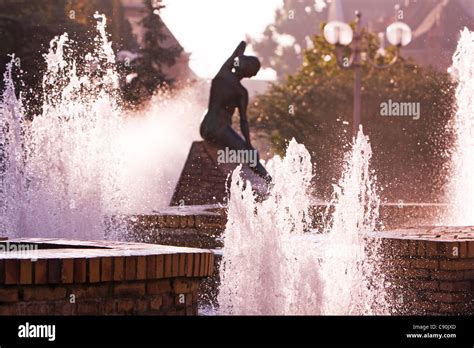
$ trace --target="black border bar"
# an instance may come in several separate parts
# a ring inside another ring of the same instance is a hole
[[[32,317],[14,316],[12,317],[0,317],[0,348],[6,348],[16,345],[52,346],[61,344],[98,345],[124,344],[134,346],[153,344],[157,346],[185,344],[194,346],[198,345],[252,344],[262,345],[271,344],[280,344],[293,345],[297,344],[364,345],[396,345],[425,346],[474,347],[474,317],[433,317],[429,316],[407,317],[382,317],[368,316],[364,317],[344,316],[245,316],[151,317],[124,317],[120,316],[98,317],[75,316],[71,317]],[[55,341],[51,342],[46,338],[18,338],[19,326],[28,323],[38,325],[55,325]],[[422,334],[420,338],[408,338],[407,334]],[[457,336],[448,338],[443,337],[439,338],[439,334],[448,334]]]

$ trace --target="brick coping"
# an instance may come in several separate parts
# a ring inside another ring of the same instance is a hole
[[[467,242],[474,243],[474,226],[415,226],[417,227],[412,227],[392,230],[372,233],[371,236],[376,236],[389,239],[404,239],[437,242]]]
[[[208,204],[204,205],[194,205],[172,206],[154,210],[150,213],[126,214],[113,216],[113,218],[122,218],[124,217],[129,219],[138,218],[147,218],[151,219],[160,217],[173,216],[179,217],[188,216],[221,216],[226,217],[228,207],[224,204]],[[433,203],[397,202],[387,202],[379,204],[381,207],[394,208],[398,208],[401,210],[404,208],[417,208],[424,209],[422,208],[443,209],[449,207],[449,205],[444,203]],[[311,206],[312,209],[324,209],[335,206],[329,202],[316,201]]]
[[[426,226],[422,227],[417,227],[398,229],[389,231],[375,232],[369,234],[370,237],[381,238],[382,244],[388,247],[386,253],[415,257],[430,258],[457,259],[464,260],[467,268],[474,267],[474,226]]]
[[[150,280],[181,277],[200,278],[213,275],[214,256],[211,250],[140,243],[135,243],[111,241],[87,241],[32,238],[19,238],[0,243],[10,248],[13,243],[31,244],[31,248],[42,243],[66,248],[50,249],[40,249],[5,251],[0,251],[0,285],[41,284],[57,284],[96,283],[118,281]],[[88,245],[96,249],[87,249]],[[78,250],[78,246],[86,247]]]
[[[180,216],[189,215],[204,215],[213,216],[220,215],[227,207],[221,204],[209,204],[205,205],[198,205],[176,206],[171,206],[153,211],[150,215],[176,215]]]
[[[224,204],[208,204],[204,205],[194,205],[172,206],[154,210],[150,213],[126,214],[113,216],[113,218],[124,218],[122,217],[131,218],[156,218],[162,216],[174,216],[178,217],[189,216],[226,216],[227,212],[228,206]],[[409,209],[445,209],[449,207],[449,204],[443,203],[427,203],[405,202],[387,202],[379,204],[381,208],[385,207],[390,208],[398,208],[402,211],[404,208]],[[334,207],[335,205],[329,202],[317,201],[310,205],[312,210],[325,209],[329,207]]]
[[[192,213],[203,214],[212,214],[213,212],[227,209],[227,204],[203,204],[201,205],[194,205],[172,206],[167,207],[158,209],[153,211],[153,214],[174,214],[178,212],[182,212],[186,214]],[[399,202],[384,202],[380,203],[380,206],[392,206],[403,207],[407,206],[412,207],[447,207],[451,206],[447,203],[429,202],[407,202],[401,201]],[[335,205],[329,202],[318,200],[314,200],[311,205],[314,207],[321,206],[325,207],[329,205]]]
[[[20,243],[24,245],[31,245],[33,250],[16,250],[8,251],[0,250],[0,259],[30,259],[33,253],[36,259],[72,259],[102,257],[148,256],[180,254],[205,254],[212,253],[212,251],[205,249],[172,246],[153,244],[129,242],[95,240],[74,240],[51,238],[15,238],[0,242],[1,245]],[[49,249],[34,249],[35,245],[41,246],[41,244],[55,245],[61,248]],[[71,249],[66,247],[71,245]]]

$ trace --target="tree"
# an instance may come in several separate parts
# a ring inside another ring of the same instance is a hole
[[[5,66],[10,59],[8,55],[14,53],[19,60],[23,85],[16,89],[22,91],[24,96],[28,100],[29,116],[40,112],[42,98],[41,93],[41,87],[42,77],[46,67],[43,55],[48,52],[50,41],[56,36],[67,32],[74,45],[82,51],[89,51],[94,43],[93,38],[96,34],[95,28],[96,24],[93,14],[97,11],[105,14],[108,19],[112,18],[112,26],[120,30],[112,30],[112,38],[115,50],[136,47],[136,43],[131,33],[131,29],[121,10],[121,4],[119,0],[37,0],[33,1],[0,1],[0,28],[2,40],[0,47],[0,72],[4,71]],[[81,60],[85,58],[79,51],[76,57],[78,69],[82,67]],[[0,87],[3,91],[3,82],[0,78]]]
[[[92,28],[96,26],[96,21],[93,16],[95,12],[106,15],[107,19],[107,30],[110,35],[114,50],[116,52],[124,49],[128,50],[132,49],[134,50],[138,49],[138,45],[133,35],[130,23],[125,17],[121,0],[68,0],[67,2],[65,11],[67,16],[76,22],[88,28]]]
[[[303,50],[307,47],[309,37],[307,31],[313,32],[312,28],[316,29],[318,24],[323,18],[323,16],[315,4],[315,0],[284,0],[282,8],[277,9],[275,13],[275,21],[266,27],[263,33],[263,38],[257,41],[250,39],[252,47],[259,57],[264,68],[271,68],[275,70],[279,79],[283,79],[286,75],[294,73],[302,63]]]
[[[454,101],[453,84],[448,75],[437,71],[430,67],[422,67],[401,58],[398,63],[385,70],[374,69],[367,61],[362,61],[362,122],[365,134],[369,135],[374,152],[373,166],[376,170],[385,198],[406,200],[435,199],[442,188],[446,174],[446,164],[452,137],[446,130],[451,118],[451,109]],[[322,36],[312,36],[313,47],[304,52],[303,64],[295,74],[289,76],[283,81],[273,84],[266,94],[256,97],[251,106],[251,122],[257,127],[265,130],[276,151],[281,153],[292,136],[306,146],[312,154],[317,174],[316,183],[318,192],[325,197],[331,192],[331,185],[339,177],[343,153],[350,142],[352,133],[353,70],[341,69],[337,64],[333,46],[327,43]],[[404,117],[381,117],[381,104],[389,100],[420,103],[421,115],[420,120]],[[372,57],[378,47],[376,37],[363,30],[363,42]],[[388,51],[384,61],[389,61],[393,56],[394,51]]]
[[[134,72],[136,76],[128,86],[126,94],[126,99],[134,101],[142,101],[154,94],[158,87],[172,84],[173,80],[167,77],[164,68],[175,64],[176,60],[182,52],[182,48],[175,46],[167,46],[168,35],[164,31],[165,26],[159,15],[160,10],[164,7],[161,0],[145,0],[144,3],[146,7],[146,16],[142,19],[141,23],[145,30],[142,46],[139,51],[139,55],[131,68]]]

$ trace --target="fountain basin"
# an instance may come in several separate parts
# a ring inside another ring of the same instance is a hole
[[[213,274],[213,254],[208,250],[139,243],[130,243],[111,241],[85,241],[31,238],[21,238],[1,242],[0,257],[0,315],[123,315],[127,314],[144,315],[196,315],[198,308],[198,289],[200,280]]]
[[[125,221],[129,227],[130,240],[152,243],[190,247],[215,249],[223,246],[222,236],[227,222],[226,207],[217,203],[208,205],[174,206],[159,210],[149,214],[141,214],[115,217],[120,223]],[[437,203],[414,203],[400,202],[398,203],[382,203],[380,209],[380,217],[384,224],[383,229],[395,229],[405,227],[429,225],[436,221],[438,216],[445,216],[449,205]],[[312,206],[311,211],[314,228],[323,226],[324,215],[327,211],[332,212],[332,207],[325,203],[317,203]],[[114,230],[113,221],[110,230]]]
[[[387,289],[392,307],[393,314],[414,315],[433,315],[438,314],[449,315],[474,315],[474,226],[465,227],[427,226],[372,233],[373,238],[382,238],[383,271],[388,285]]]
[[[227,220],[226,211],[225,207],[218,205],[198,205],[196,206],[170,207],[148,214],[142,214],[113,217],[111,225],[107,231],[114,231],[114,221],[121,223],[125,222],[128,226],[128,235],[127,239],[141,242],[188,247],[212,249],[219,248],[223,246],[221,237],[224,231]]]
[[[381,206],[381,214],[387,217],[387,226],[394,226],[392,230],[371,233],[370,238],[382,238],[382,260],[387,281],[387,291],[393,314],[427,315],[432,314],[474,314],[474,227],[449,227],[443,226],[403,227],[410,224],[425,223],[434,220],[434,216],[445,211],[446,206],[442,204],[408,204],[386,204]],[[183,208],[175,207],[151,214],[129,217],[134,239],[145,242],[220,249],[222,245],[226,221],[225,208],[218,206],[192,206]],[[218,291],[220,253],[215,251],[214,275],[201,284],[200,295],[204,304],[216,304],[215,298]],[[320,219],[327,206],[318,205],[314,207],[316,223],[320,223]]]

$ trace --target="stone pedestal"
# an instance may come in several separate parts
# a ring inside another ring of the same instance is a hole
[[[221,203],[226,203],[228,196],[228,189],[230,186],[230,176],[238,164],[228,163],[218,163],[217,158],[219,148],[215,145],[205,141],[199,141],[192,144],[189,154],[174,192],[170,205],[174,206],[183,205],[201,205]],[[250,181],[254,190],[261,192],[265,192],[266,184],[262,178],[255,174],[247,164],[242,164],[242,175],[244,179]]]

